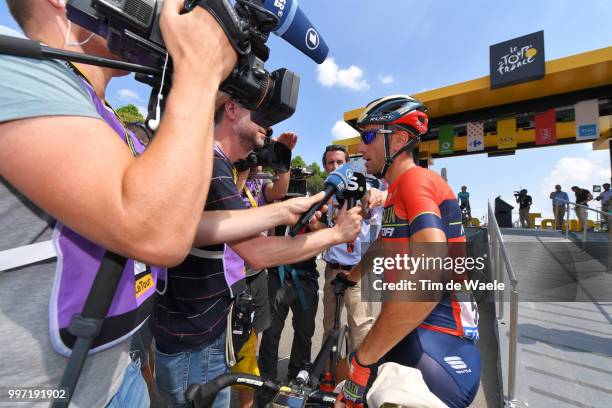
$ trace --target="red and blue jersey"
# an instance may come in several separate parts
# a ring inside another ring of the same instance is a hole
[[[417,166],[406,171],[390,185],[382,221],[380,236],[382,242],[399,242],[409,244],[411,236],[424,229],[435,228],[443,231],[448,243],[465,243],[466,239],[461,220],[461,211],[454,193],[444,179],[434,172]],[[478,314],[476,305],[466,293],[450,291],[446,292],[438,304],[422,323],[419,327],[475,340],[478,338],[477,318]]]

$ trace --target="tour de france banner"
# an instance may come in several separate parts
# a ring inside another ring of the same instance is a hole
[[[516,118],[508,118],[506,119],[501,119],[497,121],[498,149],[512,149],[517,147],[517,142],[516,135],[517,137],[516,124]]]
[[[546,111],[535,115],[535,137],[536,145],[556,144],[557,140],[556,129],[556,114],[555,109],[550,109]]]
[[[491,89],[493,89],[539,79],[545,76],[544,32],[540,31],[489,46],[489,57]]]
[[[451,125],[443,125],[438,128],[439,146],[439,155],[449,155],[454,153],[454,127]]]
[[[599,106],[597,98],[592,100],[582,101],[575,104],[576,140],[588,140],[597,139],[599,136]]]
[[[481,120],[477,122],[467,122],[467,152],[484,151],[484,124]]]
[[[362,244],[363,258],[357,267],[356,275],[361,275],[361,295],[364,302],[398,301],[407,302],[439,302],[446,304],[451,301],[473,303],[494,302],[499,291],[508,299],[512,290],[512,283],[504,272],[501,277],[494,275],[486,236],[479,238],[475,232],[476,238],[468,237],[468,242],[420,243],[376,240],[373,244]],[[541,248],[530,243],[508,242],[505,247],[513,260],[513,265],[518,277],[516,288],[520,302],[612,302],[612,276],[610,269],[612,259],[607,250],[607,243],[588,242],[585,249],[592,257],[592,262],[584,262],[584,253],[577,249],[579,244],[571,242],[547,242],[547,249],[552,255],[546,262],[547,277],[535,278],[530,271],[543,265],[533,265],[533,259]]]

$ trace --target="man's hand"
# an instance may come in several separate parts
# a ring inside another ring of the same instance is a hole
[[[356,352],[351,352],[348,357],[349,367],[349,373],[347,378],[337,399],[336,406],[343,402],[347,408],[360,407],[367,407],[367,400],[366,402],[367,393],[372,385],[377,375],[378,367],[378,363],[367,366],[361,365],[358,360]]]
[[[212,15],[202,7],[197,7],[189,13],[181,14],[185,5],[183,0],[167,0],[163,2],[160,20],[160,26],[164,41],[169,53],[172,57],[175,73],[180,72],[186,69],[190,72],[199,72],[206,73],[206,76],[215,78],[219,83],[228,76],[236,63],[237,56],[222,28]]]
[[[296,224],[301,216],[317,203],[322,200],[325,195],[325,192],[321,192],[316,195],[309,197],[302,197],[290,199],[278,204],[285,212],[284,216],[285,222],[282,224],[291,225]],[[312,224],[316,223],[326,209],[325,205],[321,210],[316,212],[311,219],[310,222]]]
[[[297,134],[296,134],[292,132],[284,132],[286,133],[282,133],[278,138],[277,141],[283,144],[289,148],[291,150],[293,150],[296,145],[298,139]]]
[[[370,209],[372,208],[381,207],[385,204],[388,192],[389,191],[382,191],[375,188],[370,188],[366,193],[364,197],[365,209]]]
[[[343,207],[335,221],[335,225],[332,229],[338,234],[337,243],[343,243],[355,240],[361,231],[361,226],[363,219],[361,215],[361,208],[359,205],[348,210],[346,208],[346,201]]]

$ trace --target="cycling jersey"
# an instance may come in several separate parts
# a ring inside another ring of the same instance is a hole
[[[382,242],[399,242],[408,244],[412,235],[424,229],[435,228],[442,230],[446,236],[447,242],[465,243],[466,239],[461,220],[461,212],[456,197],[444,179],[432,171],[416,166],[404,172],[394,183],[390,185],[384,212],[380,236]],[[473,340],[478,340],[477,315],[477,307],[470,294],[452,291],[445,293],[439,303],[419,327]]]
[[[466,205],[469,201],[469,195],[471,195],[467,192],[459,192],[457,196],[461,204],[462,205]]]

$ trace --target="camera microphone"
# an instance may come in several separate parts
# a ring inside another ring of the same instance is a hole
[[[347,187],[354,173],[350,165],[345,164],[329,174],[325,181],[325,186],[324,190],[325,194],[324,198],[319,202],[313,205],[307,212],[303,214],[295,225],[290,229],[289,234],[290,236],[295,237],[299,231],[307,225],[315,212],[321,209],[334,194],[342,193]]]
[[[279,36],[320,65],[326,59],[329,49],[327,45],[313,25],[298,5],[298,0],[265,0],[263,5],[265,9],[275,14],[279,20],[278,24],[274,30],[274,33]]]
[[[365,176],[361,173],[354,173],[353,177],[350,180],[345,191],[343,192],[343,196],[347,203],[347,210],[352,208],[356,206],[357,202],[362,199],[366,192],[366,180]],[[353,252],[355,243],[352,241],[347,243],[347,252],[352,253]]]

